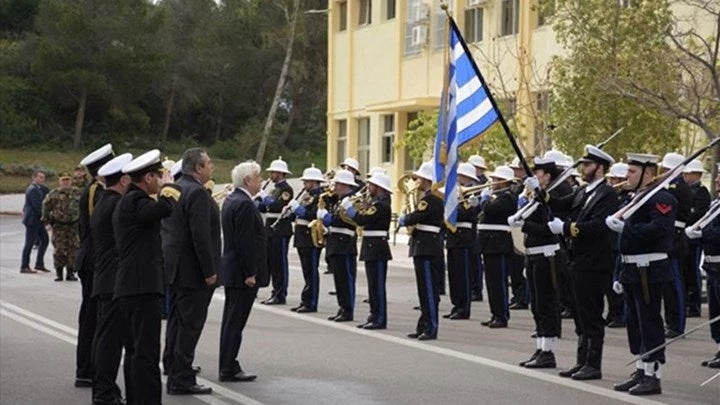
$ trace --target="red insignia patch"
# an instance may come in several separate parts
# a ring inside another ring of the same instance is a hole
[[[663,215],[665,215],[671,212],[672,210],[672,205],[668,204],[664,204],[658,203],[656,205],[656,209]]]

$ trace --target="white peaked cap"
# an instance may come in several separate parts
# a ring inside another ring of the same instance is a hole
[[[266,171],[273,172],[278,172],[288,174],[293,174],[288,170],[288,166],[287,164],[284,160],[283,161],[281,156],[279,156],[278,159],[272,161],[270,165],[271,166],[266,169]]]
[[[170,169],[170,173],[173,178],[181,172],[182,168],[183,159],[180,159],[174,163]]]
[[[98,173],[99,177],[100,176],[106,177],[121,173],[124,166],[131,162],[133,159],[132,153],[125,153],[118,156],[109,161],[99,168]]]
[[[462,175],[467,177],[471,179],[476,182],[477,182],[481,181],[476,177],[476,171],[475,166],[469,163],[460,163],[458,166],[457,173],[458,175]]]
[[[498,166],[488,177],[501,179],[504,180],[512,180],[515,178],[514,171],[511,167],[507,166]]]
[[[656,165],[658,161],[658,156],[651,154],[637,153],[627,152],[626,155],[628,164],[640,165],[641,166]]]
[[[628,166],[626,163],[619,162],[621,163],[616,163],[611,166],[607,175],[607,177],[623,178],[627,178]]]
[[[160,151],[157,149],[153,149],[139,156],[128,163],[122,168],[122,172],[128,174],[139,172],[143,171],[143,170],[157,164],[158,168],[162,167],[160,163]]]
[[[392,188],[390,182],[390,178],[384,173],[375,173],[369,180],[368,178],[368,182],[382,188],[392,194]]]
[[[544,155],[543,154],[543,159],[549,159],[555,162],[557,166],[564,166],[566,159],[565,155],[563,152],[556,150],[552,149],[547,151],[546,151]]]
[[[109,143],[92,152],[83,158],[80,163],[81,165],[86,167],[114,153],[113,152],[112,145]]]
[[[604,162],[610,165],[615,164],[615,159],[611,155],[599,148],[593,145],[585,145],[585,151],[586,155],[582,159],[583,162]]]
[[[336,172],[334,179],[334,182],[337,183],[345,184],[350,186],[357,187],[354,177],[353,173],[345,169],[342,169]]]

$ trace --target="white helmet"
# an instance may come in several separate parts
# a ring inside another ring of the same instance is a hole
[[[288,174],[292,174],[288,169],[287,162],[283,161],[281,156],[279,156],[278,159],[272,161],[269,168],[266,169],[266,171],[273,172],[278,172]]]
[[[625,178],[627,177],[628,165],[625,163],[620,162],[622,163],[616,163],[611,166],[607,175],[607,177],[621,178]]]
[[[358,160],[357,160],[353,158],[346,158],[340,165],[341,167],[346,166],[352,168],[357,171],[359,172],[360,165],[359,164]]]
[[[473,165],[474,167],[479,168],[487,171],[487,167],[485,165],[485,160],[482,156],[478,155],[473,155],[469,157],[468,162],[469,163]]]
[[[386,170],[384,168],[376,166],[370,169],[366,176],[369,178],[373,177],[376,174],[381,173],[386,174]]]
[[[507,166],[497,166],[495,171],[489,174],[488,177],[501,179],[502,180],[511,180],[515,179],[514,171],[511,167]]]
[[[391,193],[392,193],[392,188],[390,182],[390,178],[384,173],[377,172],[368,181],[368,183],[373,184]]]
[[[314,181],[323,182],[325,179],[320,169],[316,168],[313,164],[313,166],[304,170],[302,176],[300,180],[305,181]]]
[[[433,163],[430,161],[421,164],[418,170],[413,173],[414,176],[427,180],[431,181],[435,181],[435,169]]]
[[[517,157],[516,156],[508,166],[509,167],[512,169],[519,169],[523,168],[520,163],[520,159]]]
[[[707,172],[704,169],[702,162],[697,159],[694,159],[684,168],[683,173],[703,173]]]
[[[457,174],[465,176],[471,179],[476,182],[477,182],[481,181],[476,177],[476,170],[474,166],[470,163],[460,163],[457,170]]]
[[[556,165],[559,166],[566,167],[565,165],[566,159],[566,155],[562,152],[557,150],[551,149],[546,152],[543,156],[544,159],[549,159],[555,162]]]
[[[664,155],[661,165],[664,168],[668,169],[672,169],[676,167],[682,163],[686,159],[683,155],[673,152],[671,152]]]
[[[340,169],[342,170],[337,171],[333,180],[335,183],[339,183],[347,185],[354,187],[357,187],[357,184],[355,182],[354,175],[349,171],[345,169]]]

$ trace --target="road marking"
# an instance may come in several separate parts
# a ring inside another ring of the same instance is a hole
[[[5,301],[0,301],[0,315],[8,318],[63,341],[77,346],[77,330],[35,313],[16,306]],[[200,377],[197,378],[198,383],[213,388],[213,393],[244,405],[264,405],[264,404],[251,398],[227,388]],[[193,397],[201,401],[211,405],[232,405],[215,396],[203,395],[194,395]],[[48,326],[70,333],[73,337],[68,336],[46,326]],[[162,375],[162,383],[166,384],[166,377]],[[46,325],[44,325],[36,322],[27,318],[31,318]]]
[[[505,363],[487,358],[412,340],[389,335],[375,331],[370,331],[339,323],[331,322],[321,318],[299,314],[283,309],[275,308],[271,306],[262,305],[255,303],[254,308],[264,312],[339,330],[373,338],[392,343],[485,366],[539,380],[628,403],[642,405],[659,405],[665,403],[641,397],[632,396],[626,393],[618,392],[586,383],[568,379]],[[218,291],[214,294],[213,299],[220,301],[225,301],[224,295]]]

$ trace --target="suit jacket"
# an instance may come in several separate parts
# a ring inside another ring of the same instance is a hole
[[[162,241],[165,277],[165,283],[183,288],[192,288],[199,289],[207,287],[205,279],[217,274],[219,266],[221,253],[220,224],[218,206],[203,185],[193,177],[188,175],[182,175],[176,184],[182,190],[180,199],[172,214],[163,222],[163,237]]]
[[[225,200],[222,207],[223,251],[221,260],[220,273],[222,283],[225,287],[236,288],[248,288],[244,282],[248,277],[256,276],[256,287],[266,287],[269,283],[269,275],[267,267],[267,255],[265,229],[262,217],[252,198],[244,190],[236,188]]]
[[[23,209],[23,224],[28,227],[36,227],[41,226],[42,206],[43,201],[48,192],[47,188],[35,183],[31,183],[27,188],[25,192],[25,201]]]
[[[90,236],[90,217],[93,212],[95,207],[98,202],[104,188],[102,184],[94,179],[82,192],[79,203],[80,207],[79,226],[80,247],[76,255],[75,265],[75,269],[81,276],[92,275],[94,271],[94,253],[92,239]]]
[[[91,237],[93,241],[94,253],[94,267],[92,296],[105,295],[112,295],[114,292],[114,288],[118,264],[118,253],[115,241],[112,219],[114,210],[122,195],[113,190],[103,190],[103,191],[90,219]]]

